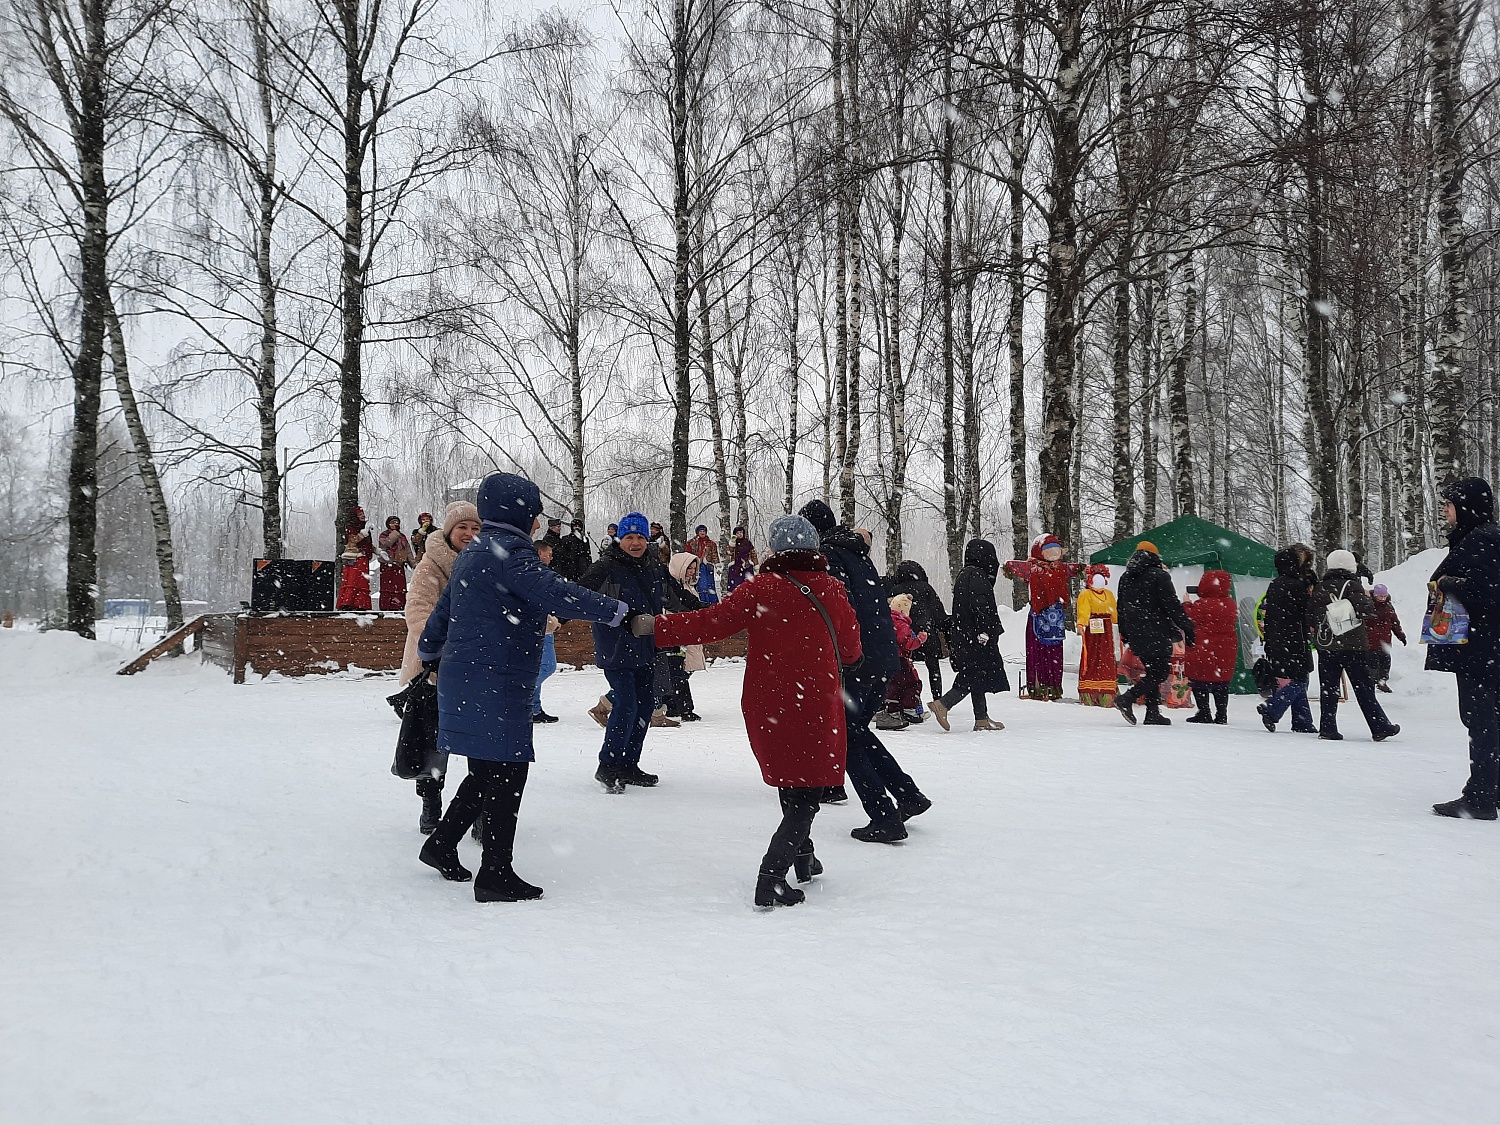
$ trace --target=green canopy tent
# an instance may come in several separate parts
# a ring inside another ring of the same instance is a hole
[[[1091,555],[1090,562],[1111,565],[1113,585],[1143,539],[1155,544],[1181,596],[1196,583],[1204,570],[1217,569],[1231,574],[1233,595],[1239,608],[1239,652],[1231,690],[1241,694],[1255,694],[1255,685],[1249,669],[1254,660],[1253,647],[1260,643],[1255,623],[1255,608],[1275,574],[1274,549],[1202,518],[1186,515],[1120,541]]]

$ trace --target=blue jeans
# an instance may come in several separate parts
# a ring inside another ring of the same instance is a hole
[[[1265,716],[1273,722],[1278,721],[1290,706],[1292,716],[1293,728],[1308,731],[1315,729],[1307,696],[1308,679],[1304,678],[1292,680],[1284,687],[1278,688],[1265,704]]]
[[[554,634],[545,634],[544,639],[544,645],[540,664],[539,673],[532,706],[532,713],[536,714],[542,712],[541,695],[542,683],[555,672],[558,666],[555,651]]]
[[[655,670],[652,665],[642,668],[605,669],[605,675],[613,694],[613,708],[610,713],[599,757],[600,764],[620,766],[639,762],[655,704],[654,690]]]

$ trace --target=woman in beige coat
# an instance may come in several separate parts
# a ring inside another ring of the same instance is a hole
[[[402,686],[411,682],[422,670],[417,648],[419,638],[448,581],[457,554],[481,531],[481,524],[475,504],[455,501],[447,506],[441,532],[428,538],[422,559],[417,565],[407,592],[405,615],[408,631],[400,676]],[[442,817],[442,794],[448,755],[440,755],[435,776],[418,778],[415,789],[424,802],[419,827],[423,834],[431,834]]]

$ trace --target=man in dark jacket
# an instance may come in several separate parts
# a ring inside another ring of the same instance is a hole
[[[1497,819],[1497,788],[1500,784],[1500,529],[1495,522],[1494,497],[1488,482],[1474,476],[1454,482],[1443,491],[1444,517],[1448,527],[1449,552],[1430,578],[1436,590],[1457,600],[1470,615],[1467,643],[1460,645],[1429,645],[1425,668],[1456,673],[1461,718],[1470,734],[1471,775],[1460,798],[1432,806],[1438,815],[1489,820]]]
[[[558,573],[569,580],[576,581],[588,570],[592,560],[590,547],[583,533],[583,522],[574,518],[567,532],[559,534],[554,547],[554,567]]]
[[[931,804],[871,730],[871,722],[884,706],[886,684],[901,664],[890,608],[880,576],[869,556],[870,546],[856,531],[839,525],[830,507],[819,499],[804,505],[799,513],[818,530],[830,573],[843,583],[859,624],[864,659],[858,668],[846,675],[844,684],[848,750],[846,770],[872,823],[851,831],[851,837],[867,842],[894,843],[907,837],[904,821],[927,810]]]
[[[1312,550],[1296,542],[1279,550],[1273,558],[1277,576],[1271,583],[1264,597],[1263,638],[1266,664],[1277,688],[1258,710],[1268,731],[1275,732],[1277,723],[1289,707],[1292,713],[1292,730],[1296,733],[1317,733],[1307,698],[1307,685],[1313,669],[1309,628],[1309,601],[1318,581],[1311,568]]]
[[[1336,724],[1342,677],[1347,675],[1374,741],[1383,741],[1401,730],[1387,718],[1377,699],[1367,660],[1368,640],[1365,622],[1374,618],[1377,612],[1357,573],[1358,562],[1352,552],[1337,549],[1329,554],[1324,576],[1314,589],[1309,602],[1309,616],[1317,649],[1320,690],[1320,739],[1342,740]],[[1343,620],[1344,602],[1352,613],[1352,619]],[[1344,621],[1342,626],[1335,626],[1335,618]]]
[[[1142,699],[1146,707],[1145,725],[1171,725],[1171,720],[1160,714],[1160,688],[1169,676],[1173,647],[1179,637],[1192,644],[1195,636],[1193,623],[1184,610],[1171,579],[1154,544],[1141,540],[1120,578],[1118,596],[1119,636],[1143,662],[1147,671],[1140,683],[1117,696],[1115,706],[1129,723],[1135,726],[1134,703]]]
[[[641,613],[653,618],[663,610],[663,586],[668,577],[648,547],[649,523],[643,515],[633,511],[619,522],[620,542],[610,547],[578,581],[579,585],[625,602],[630,611],[622,627],[594,624],[592,632],[596,664],[603,670],[613,694],[613,705],[608,718],[595,778],[611,793],[623,793],[627,785],[650,787],[659,783],[657,775],[644,772],[639,765],[644,741],[656,705],[655,682],[657,648],[652,635],[634,636],[628,625]]]
[[[888,585],[889,595],[893,597],[904,593],[910,596],[913,602],[911,616],[913,631],[919,634],[925,632],[928,638],[913,654],[924,661],[928,672],[931,698],[938,698],[943,694],[940,658],[944,655],[945,636],[949,628],[948,615],[938,594],[928,579],[923,567],[914,561],[905,560],[898,565]]]

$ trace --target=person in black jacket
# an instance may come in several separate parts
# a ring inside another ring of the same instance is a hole
[[[559,534],[554,545],[554,569],[565,578],[576,582],[589,568],[592,562],[592,555],[589,543],[584,536],[583,520],[573,519],[567,532]]]
[[[619,521],[620,542],[610,547],[580,578],[577,584],[627,603],[629,612],[619,627],[593,625],[593,639],[596,664],[603,670],[613,694],[613,706],[608,717],[595,778],[611,793],[623,793],[627,784],[648,787],[657,785],[659,776],[642,771],[639,762],[656,703],[655,684],[657,649],[652,636],[635,636],[629,627],[637,616],[646,615],[653,619],[663,611],[663,585],[667,580],[665,568],[657,564],[647,540],[649,525],[643,514],[632,512]]]
[[[931,697],[935,699],[943,695],[941,658],[945,653],[946,635],[949,630],[949,619],[941,599],[928,579],[924,569],[916,561],[904,560],[897,566],[888,584],[888,594],[893,597],[904,593],[912,598],[911,620],[914,633],[927,633],[927,639],[913,654],[924,661],[928,672]]]
[[[1155,545],[1147,541],[1141,541],[1120,578],[1118,596],[1119,636],[1143,662],[1147,670],[1141,682],[1116,697],[1115,706],[1132,726],[1136,723],[1133,708],[1135,701],[1143,699],[1146,707],[1145,725],[1171,725],[1171,720],[1160,714],[1160,688],[1169,676],[1173,646],[1180,637],[1190,644],[1194,641],[1194,626],[1184,609]]]
[[[852,830],[850,836],[866,842],[895,843],[907,837],[906,821],[930,808],[931,804],[871,730],[871,722],[884,706],[886,685],[901,663],[886,590],[869,556],[870,544],[854,530],[839,525],[830,507],[819,499],[805,504],[799,512],[818,531],[830,573],[843,583],[859,624],[863,657],[862,664],[845,676],[844,695],[847,726],[847,772],[872,823]]]
[[[1453,483],[1443,490],[1444,517],[1448,527],[1449,552],[1430,578],[1432,590],[1456,599],[1470,615],[1467,643],[1460,645],[1429,645],[1425,668],[1456,673],[1461,718],[1469,732],[1471,773],[1460,798],[1432,806],[1435,814],[1495,821],[1500,787],[1500,526],[1496,526],[1494,498],[1488,482],[1472,476]]]
[[[1266,665],[1276,682],[1275,692],[1257,709],[1267,730],[1274,732],[1282,715],[1291,708],[1294,733],[1316,733],[1307,696],[1307,686],[1313,667],[1309,631],[1309,601],[1317,580],[1311,568],[1312,550],[1298,542],[1282,548],[1273,557],[1278,576],[1271,582],[1264,599],[1263,635]]]
[[[993,589],[1002,569],[996,549],[987,539],[973,539],[965,547],[963,568],[955,580],[950,632],[950,648],[955,669],[955,681],[948,692],[933,700],[929,707],[944,730],[950,730],[948,710],[967,695],[972,698],[976,732],[1004,730],[1003,724],[988,719],[986,693],[1008,691],[1009,683],[998,647],[998,637],[1003,632]]]
[[[1379,704],[1368,664],[1368,638],[1365,623],[1376,616],[1376,607],[1365,591],[1357,573],[1358,561],[1348,550],[1335,550],[1329,554],[1324,575],[1309,599],[1309,619],[1317,648],[1320,692],[1320,739],[1341,741],[1337,720],[1341,679],[1347,675],[1374,741],[1379,742],[1399,733],[1400,727],[1391,722]],[[1335,632],[1328,610],[1338,602],[1347,602],[1354,616],[1343,632]]]

